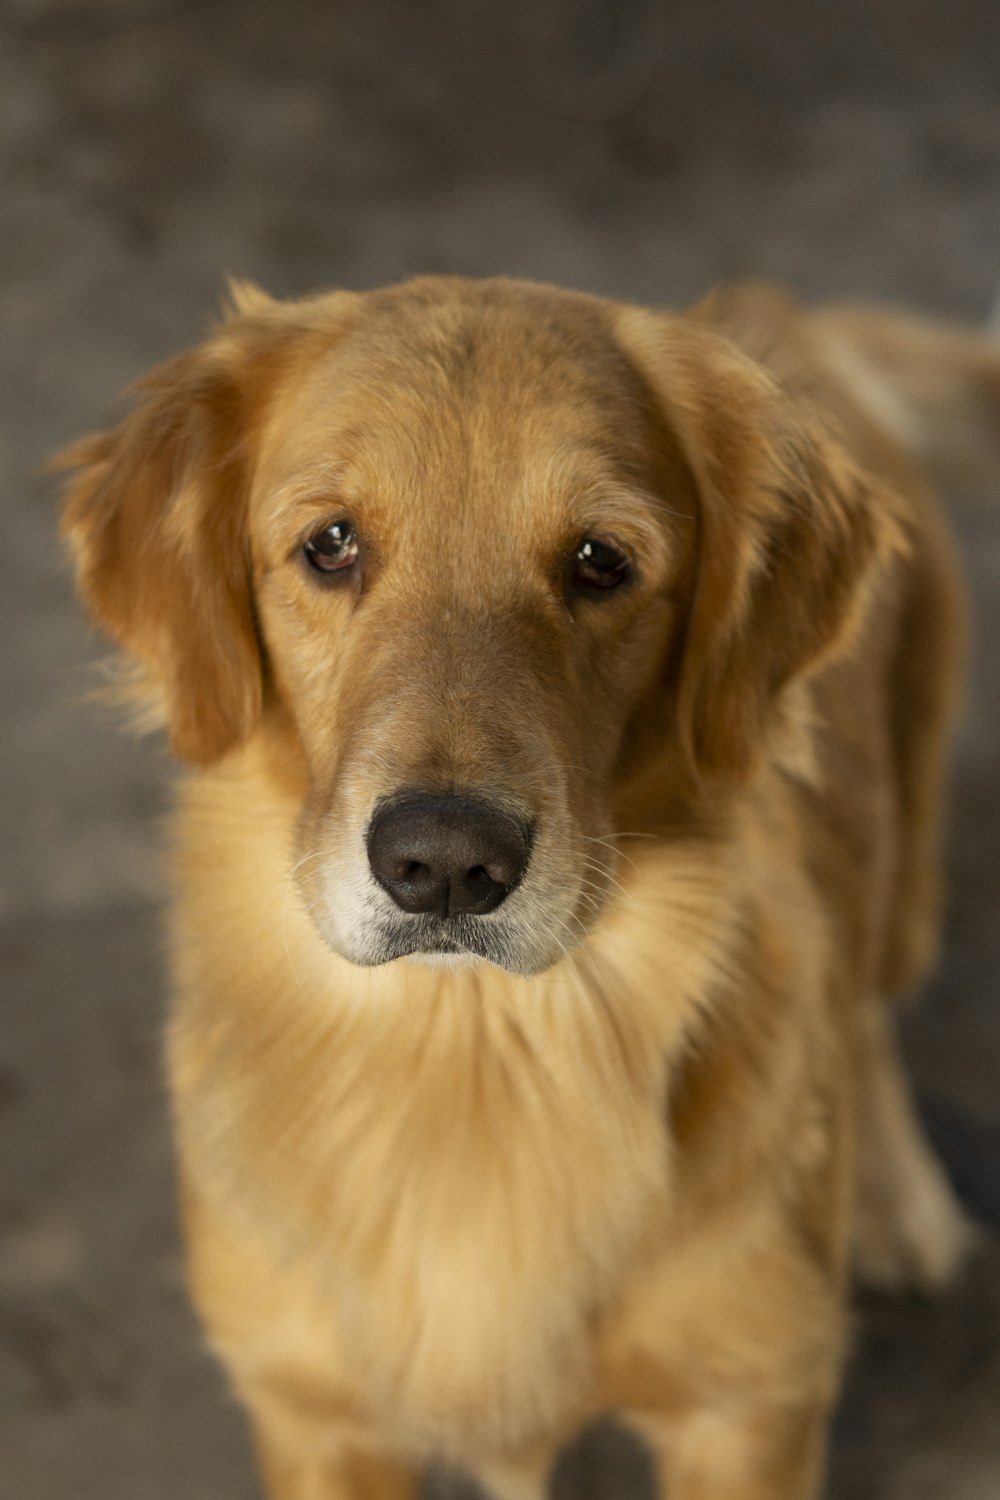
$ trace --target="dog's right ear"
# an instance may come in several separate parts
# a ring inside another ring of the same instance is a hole
[[[275,303],[253,287],[231,287],[233,313],[206,342],[156,367],[135,388],[133,409],[115,429],[80,440],[57,458],[57,467],[75,471],[67,490],[62,527],[74,553],[81,594],[100,625],[142,666],[158,718],[167,723],[172,749],[181,757],[203,765],[215,760],[248,737],[257,721],[262,703],[262,662],[254,623],[247,503],[258,437],[280,375],[294,361],[296,350],[335,329],[346,293],[300,305]]]
[[[649,385],[652,401],[683,453],[697,494],[698,541],[693,590],[676,690],[678,728],[690,765],[704,785],[744,780],[761,755],[786,689],[853,647],[877,589],[908,549],[906,508],[884,483],[860,469],[815,412],[786,393],[765,370],[723,339],[679,319],[628,309],[620,321],[629,351]]]

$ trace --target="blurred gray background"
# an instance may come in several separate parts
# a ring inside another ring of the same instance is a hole
[[[4,524],[0,560],[4,761],[0,792],[0,1489],[2,1500],[253,1500],[257,1493],[241,1418],[200,1345],[182,1294],[159,1052],[163,999],[156,909],[161,881],[155,848],[168,771],[158,747],[131,743],[84,695],[99,648],[84,628],[54,536],[54,485],[38,473],[50,451],[112,415],[114,395],[150,363],[199,337],[217,303],[224,271],[250,276],[282,295],[338,284],[361,288],[420,272],[515,273],[633,299],[684,303],[723,277],[751,274],[782,280],[811,298],[880,297],[973,323],[985,319],[1000,275],[1000,8],[995,0],[663,0],[423,0],[288,0],[272,5],[213,0],[7,0],[0,8],[0,459]],[[924,1005],[908,1019],[908,1043],[926,1117],[967,1202],[982,1220],[1000,1227],[1000,809],[994,768],[1000,743],[1000,475],[993,501],[954,509],[976,598],[979,650],[958,769],[951,850],[952,900],[946,957]],[[1000,1494],[1000,1255],[989,1247],[953,1294],[936,1303],[871,1300],[859,1307],[856,1349],[836,1430],[830,1500],[995,1500]],[[565,1495],[643,1494],[642,1466],[605,1433],[561,1470]]]

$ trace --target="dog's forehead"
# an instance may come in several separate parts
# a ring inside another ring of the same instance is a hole
[[[479,491],[504,488],[538,464],[573,469],[574,454],[582,467],[592,469],[599,457],[607,470],[641,466],[649,419],[639,376],[615,340],[610,305],[594,299],[512,284],[419,283],[362,298],[356,321],[314,358],[278,406],[268,434],[266,467],[285,483],[297,473],[330,471],[361,484],[403,483],[440,494],[472,480]]]
[[[403,386],[414,380],[432,383],[435,392],[468,397],[495,381],[505,382],[513,377],[529,383],[537,398],[581,397],[622,378],[628,364],[614,336],[615,306],[598,298],[529,283],[501,280],[479,282],[445,278],[428,278],[371,293],[361,299],[359,315],[341,348],[375,375]]]

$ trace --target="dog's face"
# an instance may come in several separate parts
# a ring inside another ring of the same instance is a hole
[[[432,299],[396,294],[375,301],[282,397],[263,438],[249,506],[257,607],[279,697],[292,716],[311,772],[301,826],[298,877],[325,938],[343,955],[372,964],[409,953],[471,954],[522,973],[544,968],[573,944],[607,893],[613,773],[634,707],[663,658],[695,510],[678,464],[674,494],[666,495],[639,381],[602,326],[601,308],[553,325],[550,300],[520,294],[496,305],[479,297]]]
[[[294,873],[321,934],[337,952],[362,965],[412,954],[490,962],[526,975],[548,967],[582,939],[615,888],[611,854],[623,789],[630,776],[670,778],[666,797],[695,796],[699,779],[730,788],[748,775],[783,690],[849,635],[874,568],[894,543],[891,518],[837,449],[804,425],[762,372],[696,326],[537,286],[433,280],[363,297],[340,295],[285,307],[254,294],[207,345],[152,374],[142,406],[113,433],[86,441],[68,457],[83,470],[72,488],[66,518],[94,613],[150,670],[180,754],[208,763],[269,725],[305,769]]]

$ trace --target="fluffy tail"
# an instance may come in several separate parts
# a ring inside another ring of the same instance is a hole
[[[947,491],[980,490],[1000,487],[1000,331],[995,327],[980,334],[873,307],[840,307],[817,312],[810,318],[832,365],[849,381],[853,394],[896,439],[938,487]],[[1000,298],[994,312],[1000,323]]]

